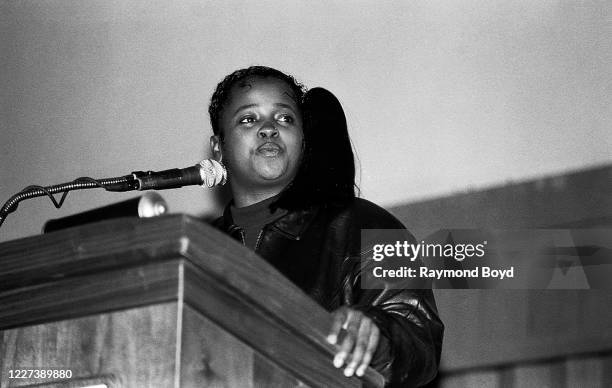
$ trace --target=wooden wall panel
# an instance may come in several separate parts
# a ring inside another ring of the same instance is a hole
[[[559,385],[553,385],[553,369],[548,365],[529,365],[519,367],[514,370],[514,379],[515,387],[529,387],[552,388],[559,388],[565,386],[565,384]]]
[[[442,319],[446,326],[439,387],[469,386],[466,381],[472,375],[480,379],[483,373],[498,373],[501,388],[552,386],[556,388],[592,386],[604,388],[612,386],[612,329],[612,291],[603,290],[434,290]],[[515,184],[511,184],[398,206],[390,210],[420,239],[440,229],[482,228],[487,229],[572,228],[612,228],[612,164],[590,169]]]
[[[577,387],[584,388],[607,388],[612,386],[612,354],[606,353],[577,357],[549,359],[545,361],[503,365],[494,368],[474,369],[449,373],[442,371],[436,383],[431,387],[444,388],[477,387],[494,388],[515,388],[532,387],[571,388]]]
[[[435,290],[438,307],[446,327],[442,359],[442,370],[451,373],[468,368],[479,368],[520,363],[524,364],[556,357],[572,357],[587,353],[612,351],[612,293],[608,290],[488,290]],[[486,229],[575,228],[612,228],[612,164],[565,174],[422,201],[395,207],[391,211],[420,239],[439,229],[481,228]],[[612,385],[612,377],[604,379]]]
[[[450,376],[446,378],[441,379],[439,383],[439,388],[462,388],[467,387],[490,388],[501,388],[498,374],[494,372],[474,372],[467,374],[462,374]]]
[[[605,360],[591,357],[591,358],[572,360],[568,360],[565,366],[567,387],[596,388],[601,388],[609,386],[610,381],[605,382],[603,373],[605,365]]]
[[[593,352],[605,352],[612,349],[612,309],[612,292],[604,290],[434,290],[441,317],[446,324],[442,362],[443,370],[451,372],[469,368],[495,367],[507,364],[526,363],[558,357],[570,357]]]
[[[401,205],[390,209],[410,231],[432,231],[455,228],[521,229],[567,225],[567,227],[607,227],[612,225],[612,163],[605,166],[522,182],[466,192],[462,192],[447,196]],[[417,238],[426,237],[417,234]]]
[[[176,347],[177,303],[169,303],[85,317],[2,331],[0,353],[3,361],[0,387],[16,387],[30,384],[50,382],[41,380],[8,380],[9,369],[58,367],[72,370],[74,378],[89,378],[102,375],[113,375],[116,381],[116,387],[173,387],[174,381]]]

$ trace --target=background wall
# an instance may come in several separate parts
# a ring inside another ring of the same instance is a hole
[[[390,209],[420,240],[443,229],[438,238],[445,239],[449,230],[457,240],[464,229],[476,229],[509,231],[549,228],[567,230],[576,246],[588,245],[587,240],[605,246],[592,254],[560,253],[548,256],[557,266],[550,269],[547,290],[457,289],[434,289],[441,317],[446,326],[441,370],[436,381],[429,386],[443,388],[466,387],[497,388],[532,387],[580,387],[603,388],[612,385],[612,309],[612,293],[609,286],[612,257],[604,236],[609,236],[612,229],[612,165],[475,191],[401,205]],[[519,257],[534,259],[532,252],[525,252],[525,244],[516,243],[508,247],[514,252],[503,261],[507,263]],[[582,289],[565,289],[561,285],[571,284]],[[561,262],[573,263],[563,270]],[[582,280],[571,283],[572,278]]]
[[[344,104],[360,166],[362,196],[390,208],[407,224],[420,228],[494,226],[536,227],[602,217],[597,198],[607,198],[609,183],[612,143],[612,67],[612,3],[607,1],[403,1],[192,1],[170,2],[128,1],[0,1],[0,202],[29,184],[55,184],[81,176],[104,177],[124,175],[134,170],[156,170],[187,166],[209,156],[207,103],[217,82],[230,71],[253,64],[266,64],[294,74],[308,86],[323,86],[334,92]],[[442,386],[572,386],[595,379],[605,387],[612,379],[610,339],[598,312],[609,308],[609,295],[586,292],[540,296],[529,293],[511,296],[484,292],[437,292],[448,335],[443,360]],[[0,229],[0,242],[39,233],[44,221],[135,196],[95,190],[71,193],[59,212],[45,198],[24,202]],[[218,214],[219,206],[208,191],[193,187],[162,192],[173,211],[201,215]],[[529,326],[517,326],[510,337],[477,339],[491,327],[503,333],[509,309],[519,309]],[[558,324],[553,338],[545,337],[560,349],[543,362],[524,348],[545,346],[538,340],[551,322]],[[495,364],[482,366],[465,349],[492,355],[516,339],[526,346],[514,348],[513,358],[499,355]],[[582,170],[597,171],[583,175],[588,190],[573,190],[569,179],[536,180]],[[602,345],[593,356],[578,337],[573,347],[564,348],[561,339],[586,330],[590,343]],[[579,317],[579,323],[558,323],[566,316]],[[610,226],[608,212],[598,226]],[[560,191],[561,203],[549,200]],[[534,198],[547,210],[534,207]]]
[[[80,176],[104,177],[122,175],[138,170],[184,167],[208,156],[208,138],[211,133],[206,108],[216,82],[234,69],[253,64],[266,64],[290,72],[309,86],[324,86],[336,93],[344,104],[361,167],[360,182],[364,197],[388,206],[474,188],[612,162],[611,93],[612,33],[610,1],[464,1],[460,2],[350,1],[229,1],[219,2],[79,1],[59,0],[55,1],[4,1],[0,3],[0,202],[29,184],[50,184],[68,181]],[[24,202],[0,229],[0,241],[38,233],[44,221],[133,196],[92,191],[70,194],[63,209],[57,212],[46,198]],[[218,210],[208,193],[194,187],[162,193],[174,211],[210,215]]]

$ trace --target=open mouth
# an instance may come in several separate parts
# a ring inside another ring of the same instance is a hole
[[[265,156],[276,156],[280,153],[282,152],[282,148],[276,144],[274,143],[268,142],[263,144],[257,148],[258,153],[259,153]]]

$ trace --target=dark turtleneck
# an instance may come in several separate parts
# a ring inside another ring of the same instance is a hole
[[[251,249],[255,249],[260,232],[265,225],[285,215],[287,211],[283,209],[276,209],[273,213],[269,206],[278,199],[279,195],[272,197],[251,205],[244,207],[238,208],[232,205],[230,209],[234,224],[242,228],[244,232],[245,239],[244,244]]]

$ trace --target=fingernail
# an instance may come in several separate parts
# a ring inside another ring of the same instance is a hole
[[[328,343],[333,344],[335,344],[337,340],[337,336],[331,334],[327,336],[327,339]]]
[[[347,377],[349,377],[353,375],[354,370],[351,366],[347,367],[344,371],[344,375]]]
[[[333,365],[337,368],[340,368],[343,364],[345,355],[341,352],[336,355],[333,361]]]
[[[357,369],[356,374],[361,377],[362,376],[364,375],[366,368],[365,366],[362,366]]]

